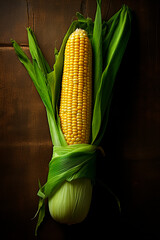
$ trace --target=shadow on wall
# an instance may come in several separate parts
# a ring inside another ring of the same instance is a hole
[[[93,207],[91,211],[96,212],[95,221],[98,220],[99,232],[103,226],[104,229],[103,234],[112,234],[116,236],[120,236],[124,237],[136,226],[130,226],[134,223],[128,219],[132,211],[132,191],[130,169],[128,164],[124,158],[124,144],[129,136],[128,129],[132,127],[135,116],[134,115],[134,103],[136,99],[137,92],[137,88],[139,80],[140,41],[139,32],[138,21],[134,12],[133,15],[131,36],[116,79],[110,113],[108,125],[106,132],[101,144],[106,154],[106,157],[99,156],[97,163],[97,178],[101,179],[119,198],[121,205],[121,215],[119,212],[114,197],[109,194],[102,186],[100,188],[97,183],[95,190],[95,194],[93,197]]]

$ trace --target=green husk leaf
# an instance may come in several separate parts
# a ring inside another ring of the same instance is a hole
[[[45,216],[45,202],[43,198],[39,198],[39,203],[38,210],[36,216],[38,215],[38,219],[35,230],[35,236],[37,236],[37,232],[39,227],[43,221],[43,220]]]
[[[87,20],[86,19],[81,13],[77,12],[76,15],[79,22],[86,22]]]
[[[46,81],[46,79],[43,73],[38,66],[37,62],[34,60],[33,59],[33,64],[34,66],[36,79],[38,79],[39,83],[38,81],[39,85],[37,87],[37,91],[38,91],[43,102],[46,108],[48,120],[50,131],[52,142],[55,145],[65,145],[64,135],[63,137],[61,134],[61,130],[58,126],[56,120],[53,107],[52,106],[52,102],[49,95],[48,90],[48,89],[45,83]]]
[[[55,47],[54,51],[55,61],[56,62],[58,55],[58,49]]]
[[[48,89],[48,93],[49,93],[51,99],[51,90],[48,84],[48,81],[47,74],[51,72],[51,69],[49,65],[43,55],[38,45],[38,43],[34,34],[34,33],[30,27],[28,29],[27,27],[28,38],[30,54],[31,54],[33,60],[35,60],[37,62],[38,66],[42,73],[44,73],[45,77],[46,85]]]
[[[103,125],[102,126],[102,122],[107,121],[108,117],[110,104],[112,93],[113,88],[117,72],[119,68],[124,52],[125,51],[130,34],[131,24],[130,11],[128,7],[124,5],[119,13],[120,14],[116,14],[113,21],[108,34],[109,35],[107,44],[108,46],[105,51],[106,53],[106,66],[102,74],[100,81],[99,87],[97,91],[94,108],[92,122],[92,143],[98,145],[103,136],[105,128],[107,124]],[[114,25],[116,21],[118,24]],[[96,137],[99,136],[99,139]],[[107,115],[106,113],[107,110]]]
[[[103,48],[102,46],[103,52],[103,72],[107,64],[106,57],[107,59],[107,54],[110,42],[111,42],[112,38],[113,35],[115,30],[116,30],[118,22],[119,22],[119,18],[122,11],[122,7],[118,12],[111,17],[108,21],[103,24],[104,26],[105,33],[104,31],[103,36],[103,42],[102,44]]]
[[[102,73],[102,25],[101,8],[101,1],[97,1],[97,9],[96,14],[93,31],[92,45],[93,53],[93,67],[94,83],[93,104],[94,104],[97,94],[97,92],[99,88],[100,81]],[[99,114],[98,111],[97,114]],[[100,115],[99,116],[100,118]]]
[[[93,181],[95,177],[95,170],[96,150],[96,146],[91,145],[87,144],[79,144],[75,145],[68,145],[64,147],[60,146],[54,146],[53,156],[49,164],[49,169],[48,178],[46,183],[42,188],[41,186],[38,192],[39,200],[38,212],[37,210],[36,216],[38,213],[39,215],[35,233],[37,234],[37,230],[43,220],[45,214],[44,201],[47,197],[49,197],[54,194],[55,191],[66,181],[71,181],[80,178],[89,178]]]
[[[29,76],[31,77],[34,82],[35,85],[37,85],[37,81],[35,77],[34,70],[34,68],[31,62],[27,56],[15,40],[11,40],[13,46],[18,57],[20,61],[24,66],[28,72]]]
[[[12,40],[12,43],[16,53],[20,61],[25,67],[33,81],[34,84],[41,98],[44,103],[44,104],[52,114],[52,107],[50,103],[49,97],[48,90],[45,83],[45,77],[38,67],[37,64],[36,60],[33,60],[33,64],[32,64],[27,56],[21,48],[16,42],[17,41]]]
[[[43,55],[38,45],[38,43],[34,34],[34,33],[30,27],[28,28],[27,29],[28,35],[29,47],[30,53],[32,57],[32,59],[36,60],[38,64],[38,65],[42,72],[46,75],[47,73],[51,72],[51,69],[49,65]]]
[[[49,164],[49,170],[47,183],[39,190],[38,195],[39,196],[41,197],[45,195],[45,199],[49,196],[54,193],[54,192],[65,180],[70,181],[77,178],[86,177],[90,178],[93,180],[94,179],[95,169],[94,170],[95,158],[96,146],[95,146],[88,144],[77,144],[75,145],[68,145],[64,147],[58,146],[54,146],[53,156]],[[90,167],[87,167],[89,163]]]
[[[52,105],[52,101],[51,96],[49,90],[51,90],[47,87],[46,83],[47,81],[43,71],[42,72],[38,65],[38,64],[34,58],[33,61],[33,65],[30,61],[27,56],[23,51],[20,46],[15,42],[17,41],[12,40],[12,43],[16,53],[20,61],[25,67],[29,74],[41,98],[46,108],[47,112],[48,121],[51,135],[52,143],[56,145],[64,145],[67,143],[66,142],[60,128],[57,124],[54,113],[54,109]]]
[[[44,200],[54,194],[55,191],[66,181],[71,181],[75,179],[82,178],[89,178],[93,181],[95,177],[95,170],[96,150],[96,146],[91,145],[87,144],[77,144],[77,145],[59,146],[54,146],[53,156],[49,164],[49,169],[48,178],[46,183],[42,188],[41,186],[38,192],[38,196],[40,197],[39,202],[39,206],[36,215],[39,214],[39,216],[36,228],[36,233],[39,226],[43,220],[45,212],[44,205]]]
[[[47,110],[53,115],[53,111],[50,97],[48,91],[48,89],[46,85],[46,79],[44,74],[43,74],[38,66],[38,62],[37,64],[36,60],[33,60],[33,64],[35,73],[36,80],[37,78],[37,83],[36,87],[39,94]]]
[[[67,144],[62,133],[61,128],[59,128],[59,126],[57,124],[57,120],[56,120],[54,115],[50,113],[51,112],[47,110],[47,116],[50,132],[53,145],[60,146],[65,146]]]

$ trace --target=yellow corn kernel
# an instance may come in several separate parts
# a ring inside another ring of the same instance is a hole
[[[76,29],[70,36],[67,42],[65,50],[64,68],[63,71],[62,84],[60,104],[60,110],[59,112],[62,131],[65,137],[67,144],[89,143],[91,123],[92,105],[92,55],[91,44],[87,35],[86,31],[81,29]]]

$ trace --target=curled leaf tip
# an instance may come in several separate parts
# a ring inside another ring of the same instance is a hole
[[[10,41],[13,45],[15,42],[15,40],[11,39],[10,40]]]
[[[102,0],[97,0],[97,5],[98,3],[101,7]]]

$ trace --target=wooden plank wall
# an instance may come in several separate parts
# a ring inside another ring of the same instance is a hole
[[[159,228],[160,202],[160,107],[160,28],[160,2],[147,0],[102,0],[102,15],[105,20],[109,18],[120,9],[123,3],[127,4],[133,11],[133,21],[131,38],[117,77],[109,123],[102,145],[106,152],[106,158],[99,157],[97,173],[98,178],[103,174],[102,179],[117,195],[121,201],[122,213],[119,214],[113,197],[96,183],[94,190],[92,205],[88,218],[81,224],[73,226],[64,226],[53,221],[48,213],[39,232],[39,239],[89,239],[95,235],[100,239],[112,239],[116,237],[123,237],[123,239],[158,239]],[[4,233],[3,239],[35,239],[34,232],[36,220],[31,220],[37,208],[38,200],[36,193],[38,189],[38,178],[44,183],[47,176],[48,164],[52,154],[52,146],[44,107],[35,89],[31,80],[15,54],[10,42],[11,38],[15,39],[22,47],[25,52],[29,55],[26,27],[31,26],[37,37],[40,46],[51,67],[54,63],[53,52],[55,46],[59,48],[65,34],[75,16],[76,10],[85,15],[94,18],[97,3],[93,0],[13,0],[1,1],[0,10],[0,171],[1,192],[0,197],[1,237]]]

